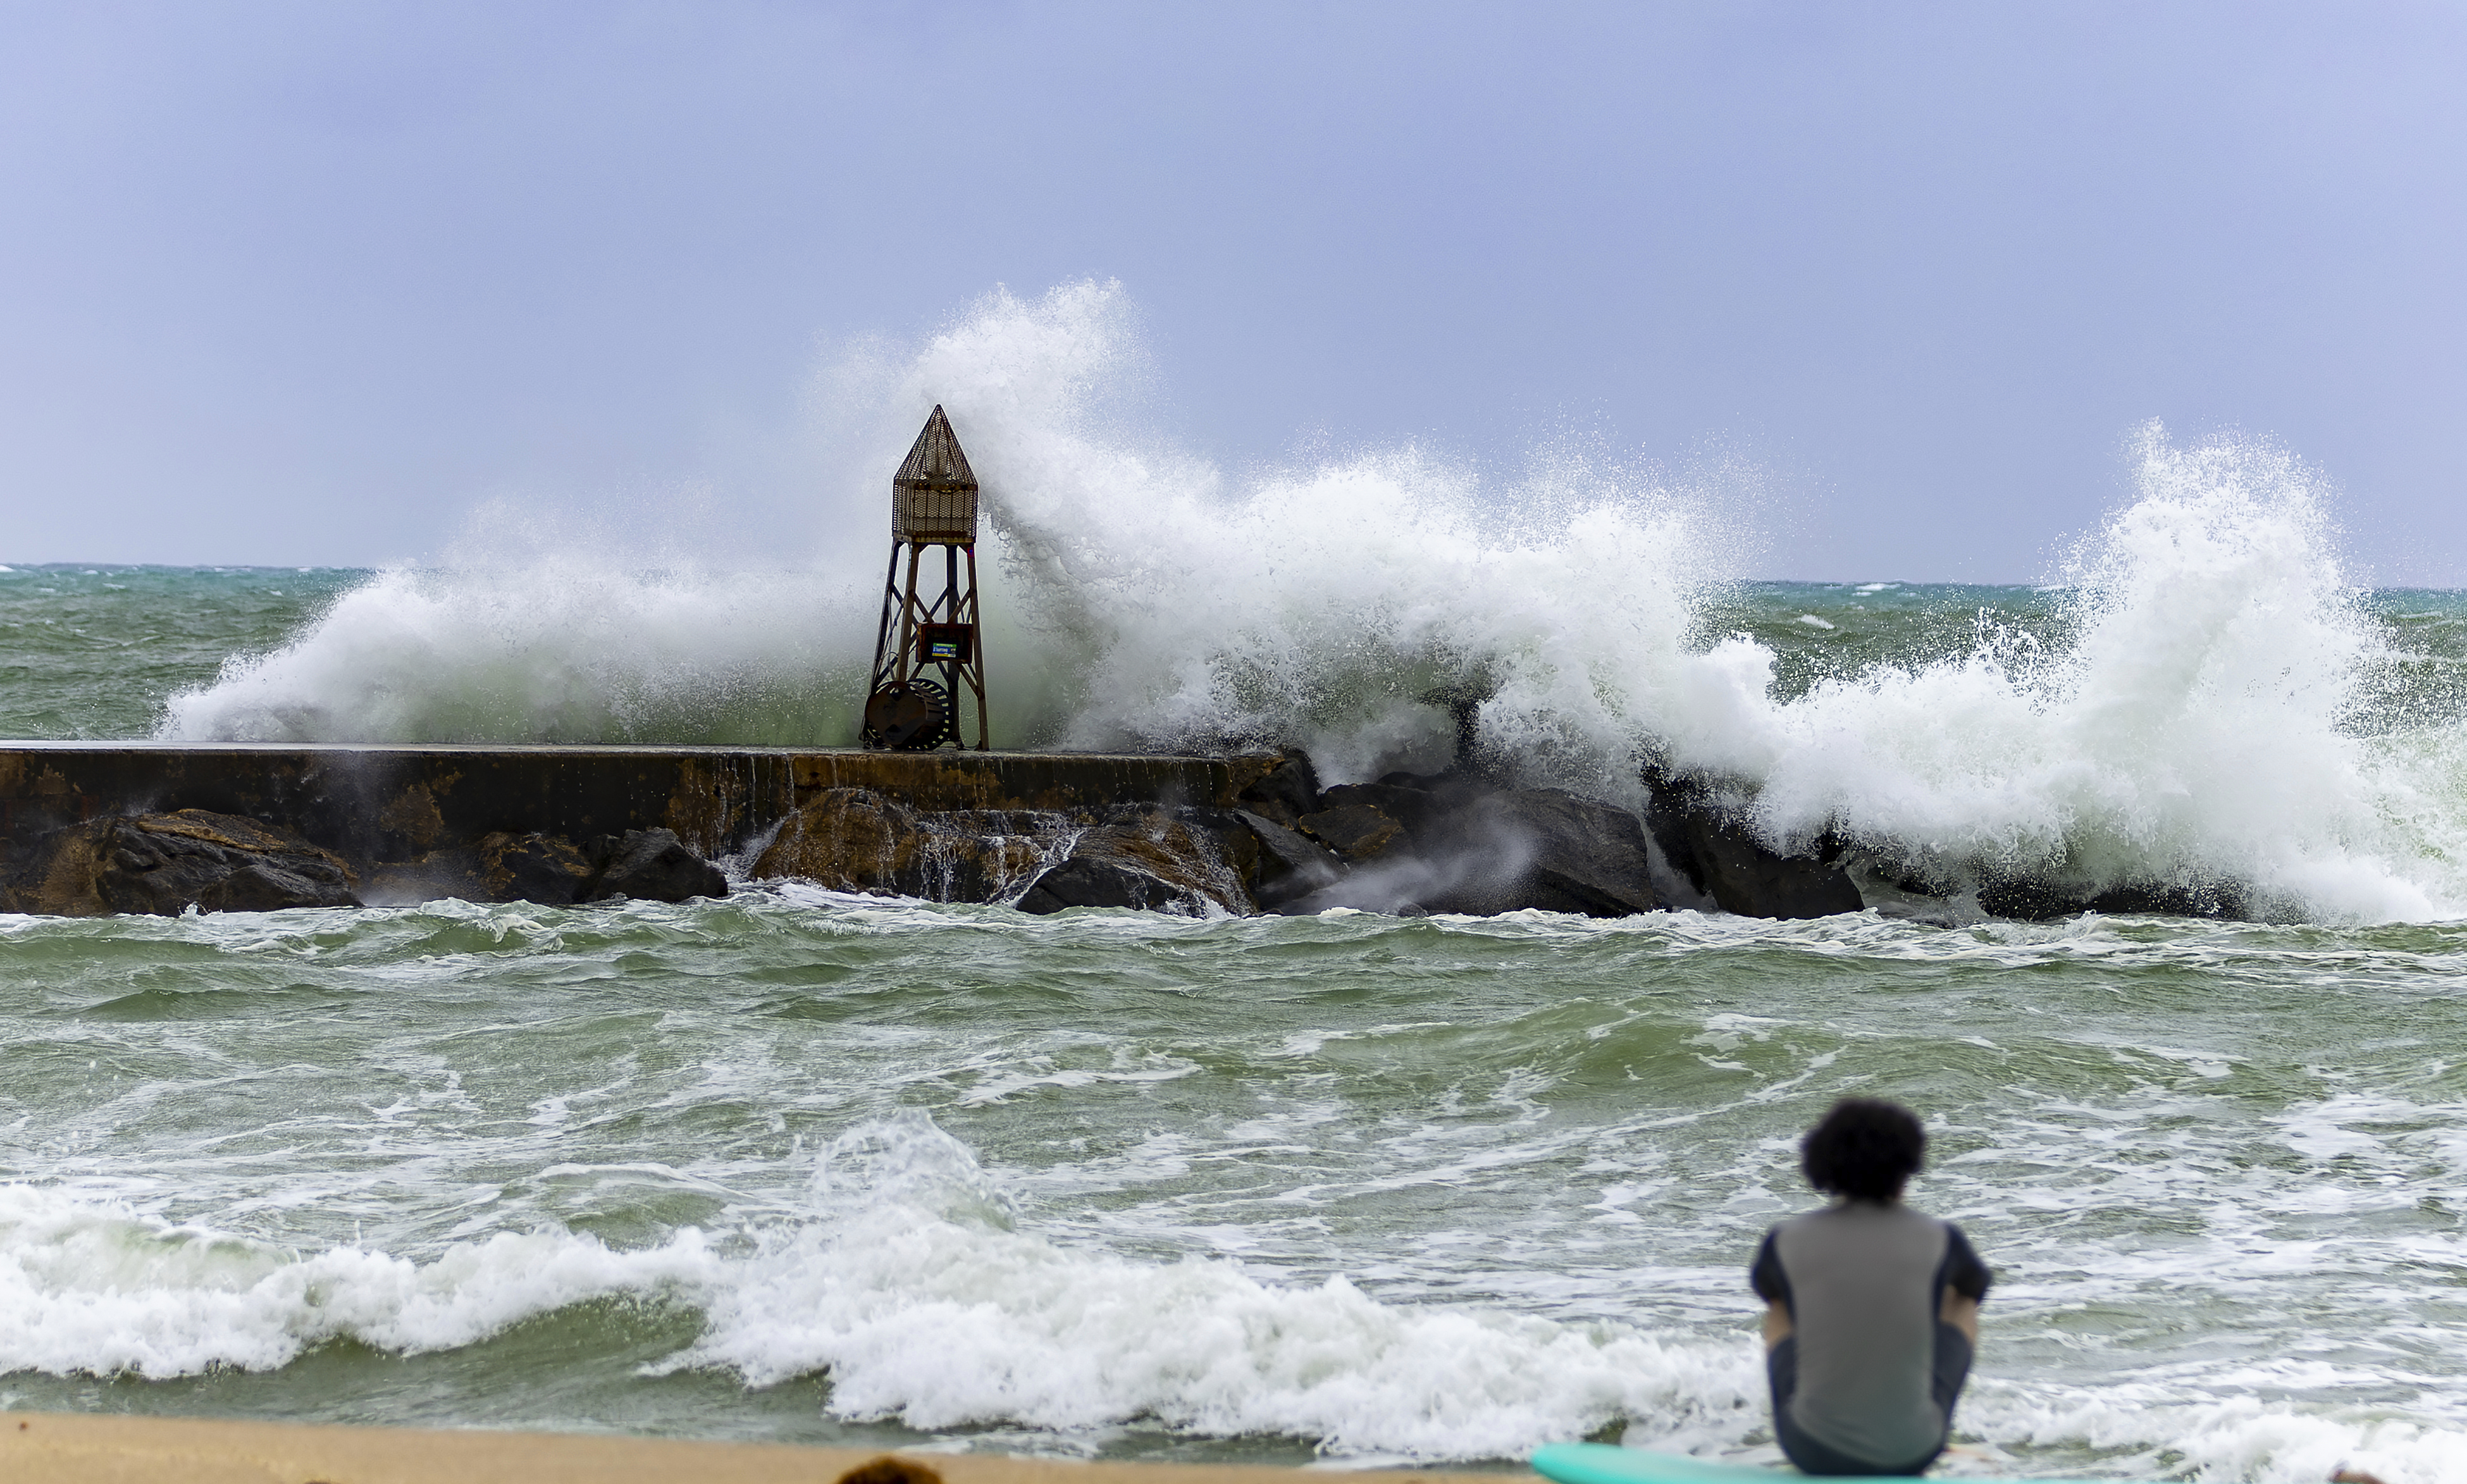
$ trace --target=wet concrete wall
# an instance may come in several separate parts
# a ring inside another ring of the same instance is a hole
[[[0,742],[0,872],[20,852],[53,831],[98,816],[202,809],[262,821],[357,861],[401,861],[471,843],[492,832],[586,837],[665,826],[706,857],[740,848],[773,822],[831,787],[864,787],[916,809],[1065,809],[1128,802],[1223,805],[1279,761],[1273,753],[1218,758],[1061,753],[899,753],[645,747],[399,747]]]

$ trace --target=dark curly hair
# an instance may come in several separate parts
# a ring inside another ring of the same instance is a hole
[[[1922,1167],[1927,1138],[1916,1115],[1901,1105],[1881,1099],[1846,1098],[1838,1101],[1823,1118],[1801,1141],[1801,1168],[1811,1185],[1820,1192],[1882,1203],[1898,1199],[1909,1178]]]

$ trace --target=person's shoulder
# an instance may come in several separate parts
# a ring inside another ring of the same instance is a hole
[[[1768,1228],[1768,1239],[1778,1237],[1790,1231],[1806,1229],[1822,1224],[1826,1218],[1839,1210],[1838,1206],[1829,1203],[1794,1213],[1776,1222]]]
[[[1966,1233],[1960,1225],[1952,1219],[1931,1216],[1926,1218],[1945,1230],[1951,1242],[1966,1248],[1969,1245]]]
[[[1957,1239],[1961,1236],[1960,1227],[1952,1220],[1935,1215],[1904,1203],[1897,1203],[1889,1209],[1900,1219],[1914,1225],[1921,1225],[1940,1229]]]

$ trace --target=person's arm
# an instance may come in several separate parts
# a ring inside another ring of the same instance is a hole
[[[1945,1263],[1945,1279],[1939,1309],[1939,1319],[1960,1331],[1975,1348],[1978,1341],[1980,1308],[1993,1277],[1958,1227],[1947,1222],[1948,1248]]]
[[[1761,1324],[1762,1341],[1769,1351],[1793,1334],[1793,1323],[1791,1314],[1783,1302],[1777,1299],[1769,1301]]]
[[[1962,1295],[1949,1283],[1944,1290],[1939,1312],[1940,1320],[1955,1327],[1975,1346],[1978,1342],[1980,1303],[1979,1299]]]
[[[1790,1284],[1777,1252],[1773,1232],[1769,1230],[1751,1268],[1751,1285],[1755,1293],[1767,1301],[1767,1309],[1762,1320],[1763,1344],[1770,1350],[1792,1333],[1793,1319]]]

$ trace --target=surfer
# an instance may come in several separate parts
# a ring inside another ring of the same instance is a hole
[[[1912,1210],[1900,1201],[1909,1178],[1921,1168],[1927,1139],[1916,1116],[1896,1103],[1850,1097],[1840,1101],[1801,1142],[1801,1169],[1816,1191],[1837,1197],[1831,1204],[1771,1227],[1751,1269],[1752,1287],[1769,1304],[1763,1324],[1777,1439],[1788,1459],[1810,1475],[1914,1475],[1935,1461],[1949,1440],[1952,1413],[1971,1364],[1989,1272],[1957,1225]]]

